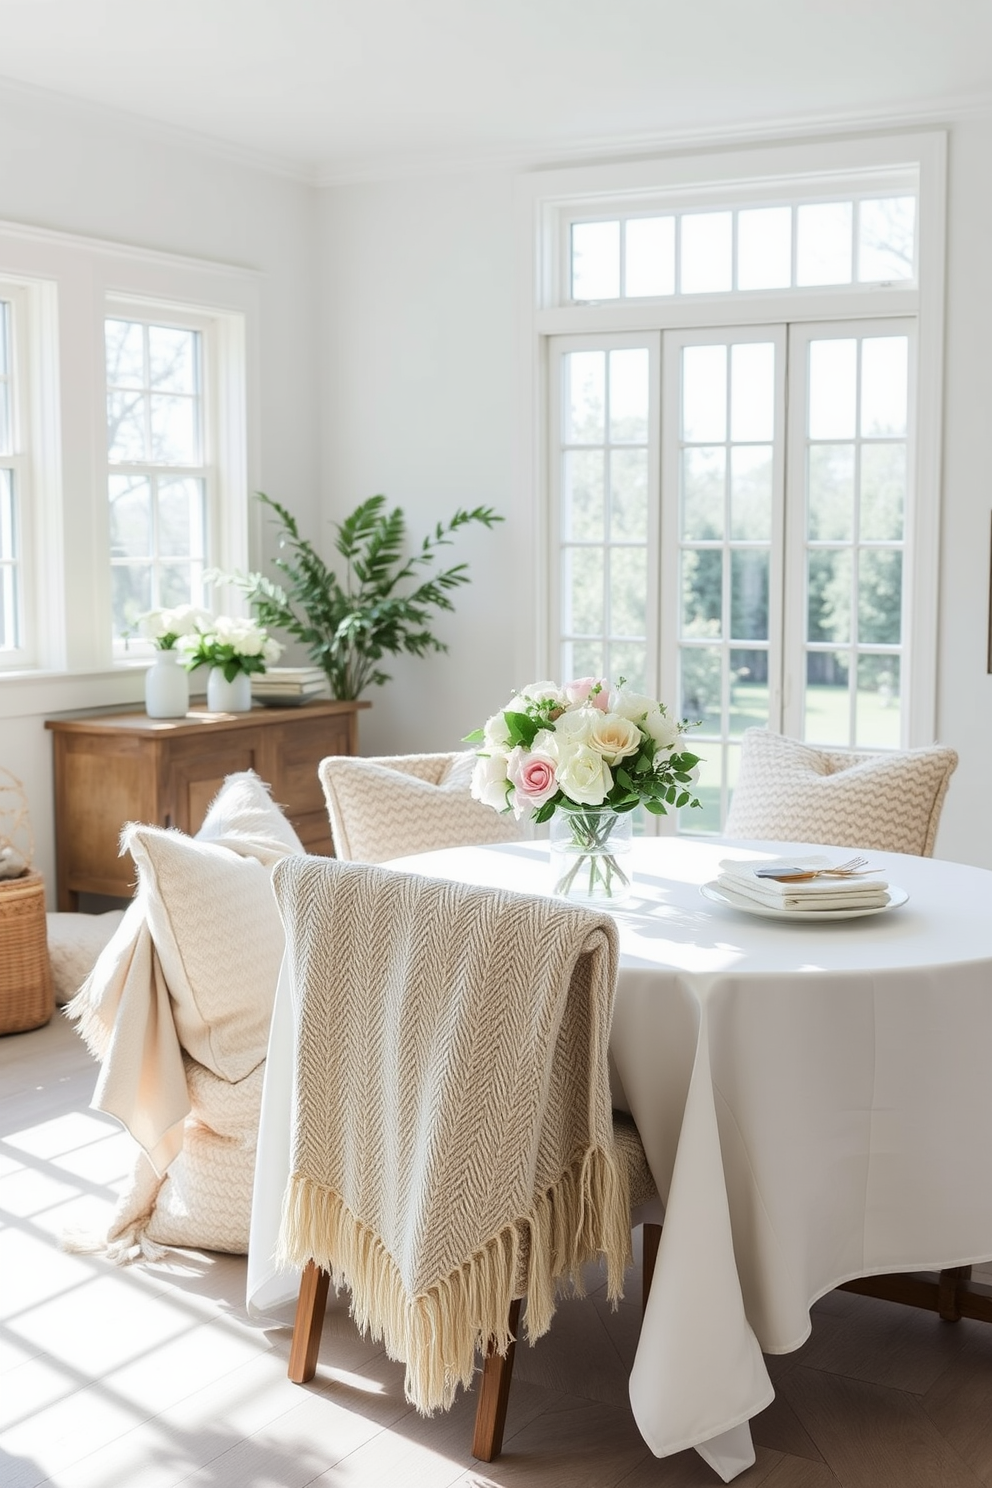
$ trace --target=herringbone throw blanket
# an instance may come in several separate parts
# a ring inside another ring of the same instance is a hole
[[[546,899],[453,884],[356,864],[301,858],[279,863],[273,875],[297,997],[296,1121],[292,1167],[282,1220],[281,1260],[301,1267],[311,1258],[351,1290],[353,1317],[405,1365],[407,1398],[424,1413],[451,1404],[457,1385],[471,1382],[476,1351],[491,1337],[506,1351],[509,1302],[525,1290],[530,1341],[545,1332],[555,1309],[555,1282],[569,1276],[581,1290],[579,1267],[601,1253],[607,1258],[609,1297],[619,1297],[630,1244],[627,1177],[613,1144],[607,1053],[618,957],[616,927],[608,917]]]

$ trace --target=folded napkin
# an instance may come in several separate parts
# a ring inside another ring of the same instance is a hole
[[[889,901],[887,882],[876,877],[820,877],[801,882],[789,882],[758,876],[756,870],[774,867],[791,867],[808,872],[833,866],[835,861],[823,856],[799,856],[787,858],[751,861],[729,859],[720,862],[717,886],[766,906],[775,908],[829,912],[833,910],[884,907]]]

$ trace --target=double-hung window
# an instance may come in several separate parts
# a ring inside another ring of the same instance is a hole
[[[0,666],[22,660],[27,649],[29,621],[26,612],[25,575],[30,550],[29,467],[25,431],[27,423],[26,397],[27,393],[22,338],[22,302],[17,287],[0,285]]]
[[[928,253],[939,230],[939,205],[924,200],[922,165],[889,163],[842,178],[841,173],[673,188],[652,203],[641,197],[556,203],[539,216],[550,268],[536,289],[547,386],[544,451],[547,485],[547,672],[626,678],[696,724],[693,748],[703,757],[698,792],[704,807],[661,829],[720,831],[737,776],[742,733],[755,724],[839,750],[879,750],[929,742],[933,707],[933,639],[926,622],[935,605],[937,404],[920,408],[916,371],[922,334],[933,351],[940,334],[932,313],[921,326],[921,210],[929,209]]]

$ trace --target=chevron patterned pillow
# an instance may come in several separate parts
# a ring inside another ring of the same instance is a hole
[[[851,754],[824,751],[770,731],[754,728],[744,732],[741,766],[725,828],[726,836],[738,838],[836,844],[924,856],[932,855],[942,803],[958,758],[954,750],[938,746],[893,754]]]
[[[322,761],[317,771],[325,794],[337,858],[372,864],[431,850],[519,839],[522,833],[512,817],[502,817],[471,797],[470,790],[475,754],[469,751],[459,753],[369,758],[333,756]]]

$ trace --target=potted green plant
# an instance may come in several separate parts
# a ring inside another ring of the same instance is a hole
[[[342,523],[335,523],[335,549],[345,562],[341,579],[300,533],[295,519],[285,506],[261,492],[259,498],[275,515],[279,528],[280,555],[274,561],[285,581],[282,585],[258,572],[234,576],[232,581],[245,593],[262,626],[284,631],[303,645],[313,663],[326,673],[334,699],[356,700],[366,687],[387,682],[390,676],[378,666],[383,657],[403,653],[420,656],[449,649],[431,630],[436,612],[453,610],[450,592],[469,581],[465,562],[420,576],[438,562],[438,549],[450,544],[455,533],[472,522],[491,527],[504,519],[484,505],[469,511],[459,508],[447,523],[438,522],[413,555],[405,558],[406,524],[401,508],[388,509],[384,495],[375,495],[362,502]]]

